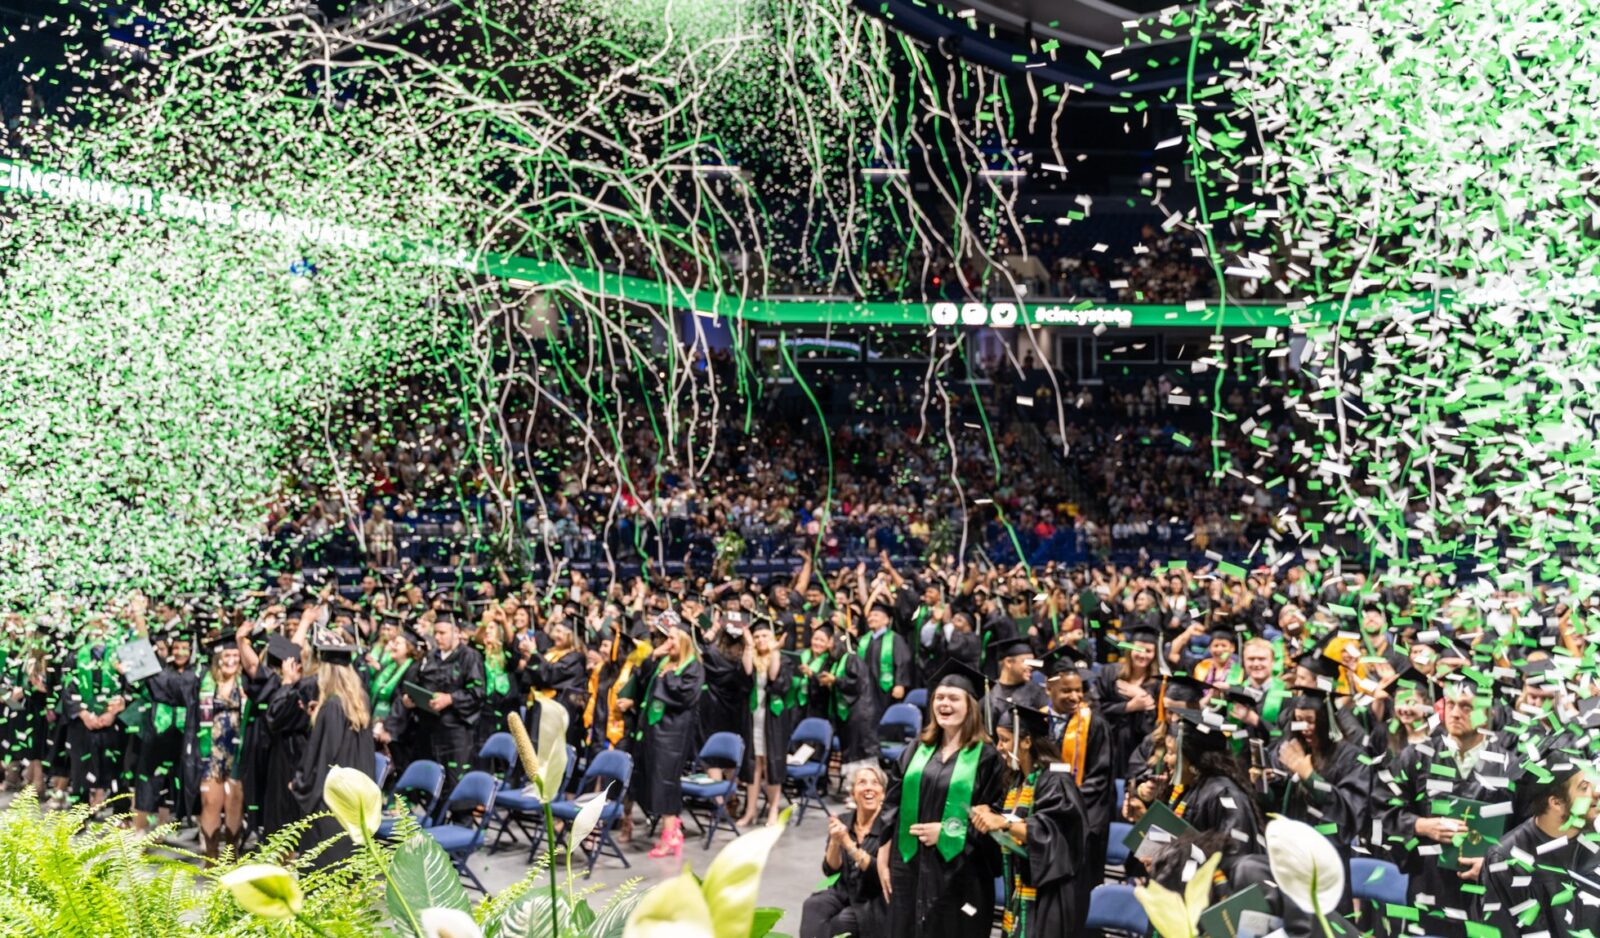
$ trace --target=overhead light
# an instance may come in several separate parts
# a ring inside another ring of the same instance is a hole
[[[740,166],[731,164],[668,164],[667,169],[682,172],[689,172],[708,176],[743,177],[744,173]]]
[[[876,179],[901,178],[909,176],[909,169],[901,167],[863,167],[860,174],[867,179]]]
[[[1011,179],[1025,178],[1027,174],[1025,170],[1019,169],[995,169],[987,168],[979,171],[978,176],[988,178]]]

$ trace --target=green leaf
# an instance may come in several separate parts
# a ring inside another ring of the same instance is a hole
[[[643,892],[633,888],[629,893],[615,895],[596,917],[589,930],[588,938],[621,938],[629,915],[642,899]]]
[[[782,909],[765,907],[755,909],[754,917],[750,933],[750,938],[766,938],[774,927],[784,914]]]
[[[438,843],[426,833],[420,833],[410,838],[396,850],[390,866],[391,879],[386,889],[386,905],[400,935],[423,938],[413,927],[408,912],[413,916],[426,908],[443,907],[470,913],[471,906],[466,892],[453,865]]]
[[[572,929],[578,932],[586,932],[596,920],[596,916],[586,899],[579,898],[571,911],[570,922]]]
[[[550,897],[548,893],[532,891],[507,906],[497,920],[495,934],[500,938],[559,938],[552,930]],[[559,929],[563,935],[574,931],[569,908],[563,895],[557,911]]]

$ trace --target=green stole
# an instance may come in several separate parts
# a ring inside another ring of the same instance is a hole
[[[946,861],[951,860],[964,849],[968,826],[968,819],[982,747],[981,741],[974,741],[958,753],[942,813],[941,828],[936,847]],[[903,860],[909,863],[918,845],[917,838],[910,833],[910,825],[918,823],[921,779],[925,768],[936,749],[934,745],[922,744],[915,752],[902,783],[898,825],[898,849]]]
[[[645,698],[647,702],[646,709],[646,725],[651,726],[657,725],[664,716],[665,708],[665,702],[654,698],[653,692],[657,679],[663,667],[658,666],[652,673],[646,688]],[[686,659],[673,670],[674,675],[680,674],[695,659],[691,657]],[[642,738],[642,729],[636,733],[636,738]]]
[[[1287,695],[1287,691],[1281,678],[1275,677],[1269,680],[1262,706],[1261,715],[1262,721],[1270,726],[1277,723],[1282,704]]]
[[[394,693],[409,667],[409,662],[403,663],[391,660],[383,665],[379,673],[374,677],[372,690],[373,712],[375,720],[381,720],[387,717],[392,711]]]
[[[768,708],[774,716],[781,716],[786,704],[786,694],[778,692],[779,681],[768,681]],[[759,678],[753,679],[749,708],[752,713],[756,713],[759,696]],[[797,678],[798,681],[804,678]]]
[[[503,649],[497,657],[492,657],[485,655],[487,693],[491,695],[504,696],[509,693],[510,687],[509,676],[506,669]]]
[[[882,691],[890,691],[894,686],[893,642],[895,634],[892,629],[886,629],[880,644],[878,685]],[[867,642],[863,642],[857,654],[864,662],[867,658],[867,653],[870,647],[870,636]]]

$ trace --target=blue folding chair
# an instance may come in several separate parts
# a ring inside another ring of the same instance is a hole
[[[916,707],[921,711],[926,712],[928,703],[928,689],[921,687],[910,690],[905,697],[904,702],[908,704]]]
[[[1106,856],[1106,876],[1111,879],[1127,879],[1126,865],[1131,853],[1125,845],[1124,840],[1132,830],[1133,825],[1123,821],[1112,821],[1109,826]]]
[[[498,732],[491,735],[480,749],[477,759],[480,768],[493,774],[498,774],[503,783],[507,781],[511,770],[519,759],[513,738],[509,732]]]
[[[1135,897],[1133,887],[1125,884],[1103,884],[1092,889],[1085,929],[1098,930],[1144,938],[1150,934],[1150,921]]]
[[[585,795],[599,792],[608,799],[593,832],[596,843],[592,851],[584,844],[568,844],[569,851],[575,846],[584,848],[588,858],[585,875],[590,876],[597,859],[603,854],[620,859],[625,869],[631,866],[620,847],[611,836],[611,830],[621,817],[633,767],[632,757],[629,753],[615,748],[599,752],[588,766],[578,785],[580,799]],[[573,822],[587,802],[581,800],[565,799],[551,803],[552,815],[566,823],[569,835]]]
[[[1409,877],[1392,862],[1374,858],[1357,856],[1350,860],[1351,894],[1355,900],[1401,906],[1409,905],[1408,895]]]
[[[493,812],[499,782],[487,772],[472,771],[465,774],[451,792],[445,803],[446,810],[465,813],[472,820],[467,824],[449,823],[437,824],[424,831],[435,839],[451,860],[458,873],[467,877],[472,887],[487,895],[487,890],[467,865],[467,859],[484,845],[486,834]]]
[[[431,760],[418,760],[409,764],[396,782],[392,794],[403,798],[420,827],[427,828],[433,824],[445,778],[443,766]],[[397,819],[386,816],[381,823],[377,835],[380,839],[391,839]]]
[[[723,779],[701,782],[681,781],[681,788],[685,810],[706,835],[705,849],[709,849],[716,830],[724,826],[737,837],[740,832],[726,807],[728,798],[735,792],[737,773],[744,755],[744,740],[736,733],[720,732],[711,735],[705,742],[695,760],[691,771],[703,771],[714,767],[727,771]],[[693,806],[705,806],[708,815],[704,820]]]
[[[786,779],[794,783],[798,790],[799,799],[788,799],[797,806],[793,821],[795,827],[802,823],[807,805],[815,805],[831,817],[831,810],[817,792],[819,782],[825,777],[831,753],[833,738],[832,728],[827,721],[821,718],[813,717],[802,720],[791,734],[790,745],[794,748],[808,744],[814,751],[808,760],[802,764],[786,766]]]
[[[373,778],[380,788],[383,786],[389,772],[390,764],[390,759],[381,752],[374,755],[374,771]]]
[[[500,819],[500,825],[489,851],[494,852],[514,825],[529,841],[529,863],[533,862],[544,836],[543,819],[543,803],[536,793],[526,791],[519,773],[510,772],[496,799],[496,811]],[[561,794],[568,790],[575,767],[576,753],[573,746],[568,745],[566,763],[560,787]]]
[[[923,723],[922,711],[910,704],[902,702],[891,705],[880,718],[878,729],[880,753],[881,759],[897,764],[910,741],[921,731]]]

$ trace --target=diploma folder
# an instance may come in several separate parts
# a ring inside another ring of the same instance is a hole
[[[1132,856],[1142,861],[1148,860],[1163,847],[1192,829],[1192,826],[1179,817],[1164,803],[1159,801],[1152,804],[1124,838],[1123,843],[1129,850]]]
[[[155,653],[152,644],[146,639],[140,638],[128,642],[118,647],[116,653],[119,660],[124,665],[123,675],[129,682],[141,682],[161,672],[162,666]]]
[[[412,682],[403,682],[402,689],[405,697],[410,699],[416,709],[431,710],[431,702],[434,692]]]
[[[1281,927],[1281,919],[1271,915],[1270,907],[1260,886],[1253,884],[1206,909],[1200,915],[1198,924],[1202,938],[1259,938]]]
[[[1505,832],[1507,814],[1494,812],[1490,803],[1457,797],[1433,799],[1430,807],[1434,816],[1446,817],[1464,821],[1467,827],[1466,833],[1443,845],[1439,855],[1440,868],[1450,870],[1463,870],[1462,860],[1484,857],[1490,847],[1498,843]],[[1491,809],[1489,816],[1485,816],[1484,809]]]

